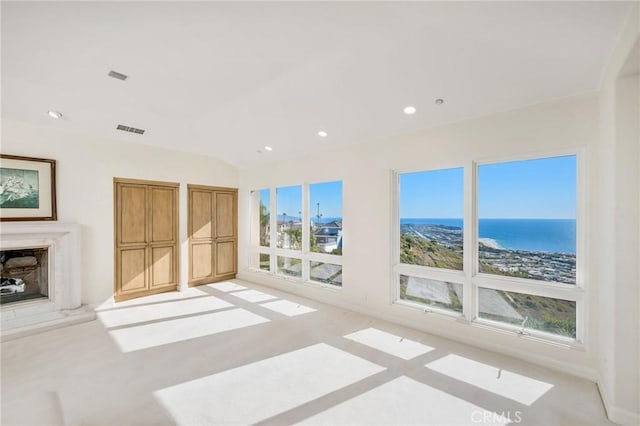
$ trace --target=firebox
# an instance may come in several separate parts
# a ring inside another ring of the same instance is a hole
[[[48,248],[44,247],[34,247],[30,248],[5,250],[0,251],[0,303],[5,304],[29,300],[49,297],[49,276],[48,265],[49,261]]]

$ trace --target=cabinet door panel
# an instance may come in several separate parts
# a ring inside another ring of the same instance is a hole
[[[215,194],[215,202],[216,210],[215,215],[216,237],[219,238],[226,238],[235,237],[235,194],[231,193],[220,192]]]
[[[208,242],[203,243],[195,243],[192,245],[191,256],[191,262],[192,280],[200,280],[213,277],[213,270],[212,243]]]
[[[119,243],[124,244],[136,244],[145,243],[146,227],[146,187],[138,185],[124,185],[120,187],[119,196],[120,209],[118,218],[119,224]]]
[[[236,272],[235,245],[235,241],[223,241],[221,242],[216,242],[215,249],[215,264],[216,276],[235,274]]]
[[[175,220],[174,215],[174,205],[175,201],[174,197],[175,191],[173,188],[165,188],[151,187],[150,191],[151,205],[151,242],[163,242],[174,241],[176,233],[174,227]]]
[[[119,263],[119,269],[118,284],[121,292],[124,293],[146,290],[146,251],[145,247],[138,247],[140,248],[122,249],[118,251]]]
[[[151,272],[151,288],[172,285],[176,283],[174,270],[175,260],[175,253],[174,246],[166,246],[162,247],[151,247],[151,264],[150,268]]]
[[[212,205],[213,197],[211,192],[199,191],[192,191],[191,194],[190,206],[191,224],[191,238],[195,240],[200,239],[209,239],[213,238],[212,232],[213,228],[212,223]]]

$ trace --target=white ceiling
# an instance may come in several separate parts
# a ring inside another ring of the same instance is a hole
[[[629,3],[615,2],[345,2],[219,3],[10,2],[2,1],[2,116],[31,123],[214,156],[241,167],[332,149],[349,144],[371,142],[442,124],[597,89],[602,71],[629,9]],[[118,123],[147,130],[143,137],[114,130]],[[131,76],[125,82],[106,77],[111,69]],[[64,113],[62,120],[53,120],[46,115],[51,108]],[[413,104],[419,111],[413,116],[403,115],[402,108]],[[274,147],[273,153],[256,153],[266,145]],[[318,138],[318,130],[328,131],[329,138]],[[435,106],[435,98],[445,98],[445,105]]]

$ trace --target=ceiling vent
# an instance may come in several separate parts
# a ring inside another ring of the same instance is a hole
[[[117,126],[117,130],[125,131],[127,132],[139,134],[141,135],[144,134],[145,130],[140,129],[132,127],[126,126],[120,124]]]
[[[108,74],[108,76],[124,81],[125,80],[129,77],[128,76],[124,74],[111,70]]]

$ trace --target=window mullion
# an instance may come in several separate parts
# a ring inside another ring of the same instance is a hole
[[[478,246],[477,241],[477,226],[476,191],[476,165],[471,161],[464,167],[464,184],[463,235],[463,268],[465,277],[463,285],[463,315],[468,321],[472,321],[477,315],[477,293],[473,285],[472,277],[476,273],[477,263],[477,250]]]

